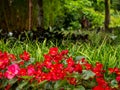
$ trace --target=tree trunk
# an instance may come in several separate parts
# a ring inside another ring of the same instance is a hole
[[[44,28],[44,17],[43,12],[44,14],[43,9],[43,0],[38,0],[39,11],[38,22],[38,27],[43,28]]]
[[[105,0],[105,24],[104,22],[105,31],[109,31],[109,27],[110,19],[110,0]]]
[[[32,26],[32,0],[29,0],[29,30],[31,30]]]

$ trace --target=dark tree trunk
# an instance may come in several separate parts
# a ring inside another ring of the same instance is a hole
[[[105,31],[109,31],[109,27],[110,19],[110,0],[105,0],[105,24],[104,22]]]
[[[31,30],[32,26],[32,0],[29,0],[29,30]]]
[[[11,31],[11,26],[10,28],[11,24],[10,26],[12,20],[11,15],[11,8],[9,0],[0,0],[2,1],[1,4],[2,2],[2,7],[3,13],[4,23],[6,26],[5,25],[5,30],[10,31]]]
[[[44,17],[43,13],[44,15],[43,6],[43,0],[38,0],[39,11],[38,22],[38,27],[43,28],[44,28]]]

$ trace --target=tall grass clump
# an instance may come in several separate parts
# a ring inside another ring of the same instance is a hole
[[[31,55],[32,58],[36,61],[42,61],[43,59],[43,55],[48,52],[48,49],[53,46],[58,47],[62,50],[63,49],[68,49],[69,51],[69,56],[71,56],[75,59],[77,57],[85,57],[88,61],[89,62],[94,65],[97,62],[102,62],[100,63],[104,64],[104,68],[113,67],[120,67],[120,45],[111,45],[106,42],[106,39],[103,40],[102,43],[94,45],[90,44],[92,43],[88,43],[78,42],[80,41],[74,42],[74,43],[68,40],[66,42],[65,40],[60,43],[49,41],[47,41],[46,38],[43,42],[35,41],[26,40],[22,42],[18,40],[15,41],[9,40],[5,42],[4,40],[0,40],[0,50],[9,52],[10,53],[14,53],[12,54],[18,55],[24,51],[24,50],[28,51]]]

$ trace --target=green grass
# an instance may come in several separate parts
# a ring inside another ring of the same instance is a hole
[[[35,58],[36,61],[43,61],[43,54],[47,53],[50,47],[56,46],[59,47],[60,50],[67,49],[69,50],[69,55],[74,57],[73,58],[75,59],[76,56],[82,56],[86,57],[87,60],[92,64],[94,64],[99,61],[100,62],[104,64],[104,68],[113,67],[120,67],[120,45],[111,45],[106,43],[106,39],[105,41],[104,39],[102,43],[98,45],[98,43],[96,46],[94,45],[89,44],[91,43],[74,42],[74,43],[70,41],[64,41],[64,40],[60,43],[55,42],[54,44],[52,41],[47,41],[45,40],[41,43],[37,41],[31,41],[27,40],[23,42],[18,41],[20,40],[15,41],[9,40],[6,42],[3,41],[5,40],[0,40],[0,50],[15,54],[17,56],[25,50],[29,52],[30,52],[32,58]]]

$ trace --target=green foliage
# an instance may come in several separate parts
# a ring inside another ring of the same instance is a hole
[[[87,70],[83,70],[82,74],[82,78],[85,80],[87,80],[94,77],[95,76],[95,72],[94,74],[93,72],[88,70],[87,72]]]
[[[63,28],[65,28],[65,30],[69,30],[69,28],[73,28],[71,29],[75,30],[81,29],[81,21],[83,16],[85,16],[87,18],[91,25],[91,28],[94,28],[99,27],[104,25],[104,8],[105,10],[104,4],[104,0],[45,0],[43,1],[44,17],[44,22],[45,28],[51,27],[56,28],[53,30],[60,30]],[[4,18],[0,18],[0,28],[7,29],[10,31],[17,30],[21,30],[28,29],[28,9],[29,11],[28,5],[28,1],[24,0],[19,0],[21,1],[15,0],[11,1],[11,4],[9,0],[1,0],[0,3],[1,7],[0,8],[0,16]],[[111,16],[110,27],[114,27],[119,26],[119,22],[120,20],[118,18],[120,17],[119,12],[119,0],[111,0]],[[36,30],[36,28],[38,24],[37,17],[38,19],[38,9],[37,0],[32,0],[33,7],[32,8],[32,29]]]
[[[110,27],[119,27],[120,25],[119,21],[120,23],[120,12],[111,10],[111,18]]]
[[[114,88],[118,87],[118,84],[116,80],[112,80],[111,83],[112,88]]]
[[[100,12],[96,11],[92,8],[84,8],[83,10],[85,15],[90,21],[92,25],[92,28],[99,27],[103,26],[104,25],[103,21],[104,23],[104,15]]]
[[[58,88],[59,88],[68,82],[65,81],[67,80],[60,80],[56,82],[54,86],[54,90],[58,90]]]
[[[113,9],[118,10],[120,11],[120,6],[119,8],[120,4],[120,0],[112,0],[112,5]]]
[[[94,6],[94,10],[96,11],[103,12],[104,8],[105,8],[104,5],[104,0],[89,0],[92,1],[92,5]]]
[[[25,81],[24,81],[18,85],[16,89],[17,90],[21,90],[29,83]]]
[[[64,28],[70,30],[69,28],[73,28],[71,29],[76,30],[81,29],[81,23],[84,16],[86,17],[91,25],[91,29],[92,28],[103,26],[104,19],[103,10],[101,11],[103,12],[97,11],[95,11],[93,6],[91,5],[94,3],[88,0],[79,0],[81,1],[77,0],[72,0],[66,1],[68,0],[64,1],[63,5],[64,11],[64,16],[62,20],[62,23],[60,23],[60,26],[63,26],[62,28]],[[59,28],[59,25],[57,25],[58,26]]]
[[[44,14],[44,19],[45,27],[48,28],[50,26],[54,27],[52,26],[55,24],[57,17],[63,15],[62,12],[62,3],[61,5],[60,0],[46,0],[43,2]]]
[[[65,16],[64,21],[65,19],[64,23],[64,27],[68,27],[67,28],[70,26],[74,29],[80,29],[81,27],[80,23],[82,18],[85,13],[84,12],[84,7],[89,8],[91,7],[91,2],[90,2],[87,0],[80,1],[78,0],[75,1],[73,0],[69,1],[65,1],[64,4],[64,12]]]

